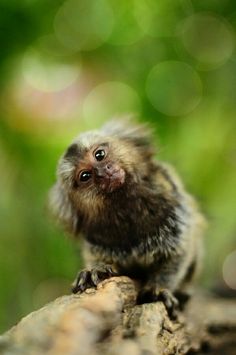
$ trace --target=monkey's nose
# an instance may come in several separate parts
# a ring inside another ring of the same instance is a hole
[[[95,170],[96,176],[102,178],[108,176],[112,176],[113,174],[113,170],[112,165],[108,163],[104,166],[100,167],[96,167]]]

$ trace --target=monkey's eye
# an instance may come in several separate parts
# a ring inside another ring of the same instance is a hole
[[[91,178],[92,174],[90,171],[84,171],[82,172],[81,172],[79,177],[80,181],[85,182],[89,180]]]
[[[95,153],[95,157],[97,161],[102,161],[104,159],[106,154],[105,150],[101,149],[98,149]]]

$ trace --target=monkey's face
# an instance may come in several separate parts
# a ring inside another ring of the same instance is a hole
[[[110,194],[120,189],[126,182],[127,175],[131,165],[130,160],[131,155],[132,155],[122,143],[108,137],[102,137],[94,135],[82,135],[71,145],[69,147],[60,161],[58,169],[58,175],[64,186],[67,188],[70,195],[75,195],[77,201],[84,198],[92,200],[90,204],[94,203],[96,196]]]
[[[104,143],[100,144],[96,144],[92,146],[89,149],[85,149],[82,156],[78,160],[78,164],[76,164],[74,172],[74,188],[82,189],[95,188],[99,191],[102,191],[106,193],[111,193],[122,186],[125,181],[125,171],[120,165],[118,161],[114,160],[110,151],[110,147],[108,143]]]
[[[127,140],[109,136],[104,136],[97,133],[90,132],[86,134],[83,134],[70,145],[60,161],[59,165],[58,174],[60,179],[72,188],[81,192],[86,191],[97,193],[109,194],[121,188],[127,181],[132,182],[139,182],[149,174],[150,162],[146,147],[138,146]]]

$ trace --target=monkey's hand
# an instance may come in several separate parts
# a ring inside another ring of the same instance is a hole
[[[80,293],[84,291],[88,288],[95,287],[102,281],[113,276],[118,276],[118,273],[113,269],[111,265],[104,265],[99,264],[90,269],[91,270],[85,269],[79,272],[75,280],[72,285],[72,292],[75,293]]]
[[[179,308],[179,303],[176,297],[173,295],[171,291],[166,288],[159,288],[155,286],[151,287],[150,286],[148,287],[144,287],[140,292],[138,296],[137,302],[138,304],[155,302],[158,301],[162,301],[164,304],[168,313],[169,317],[172,319],[176,319],[177,317],[177,311]]]

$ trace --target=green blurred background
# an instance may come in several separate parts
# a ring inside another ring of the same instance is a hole
[[[183,178],[189,191],[196,195],[209,221],[209,227],[206,237],[206,253],[202,284],[209,289],[218,285],[227,285],[232,289],[236,289],[236,226],[235,212],[236,150],[235,144],[236,112],[236,55],[235,49],[236,21],[236,3],[232,0],[145,0],[67,0],[21,0],[0,0],[0,167],[1,171],[0,196],[0,239],[0,331],[5,330],[27,313],[41,306],[49,300],[69,291],[69,286],[81,262],[72,242],[63,236],[63,232],[49,219],[45,208],[48,190],[55,180],[55,171],[58,158],[73,137],[81,131],[99,126],[110,117],[133,112],[139,120],[148,121],[153,125],[160,148],[158,157],[174,164]]]

